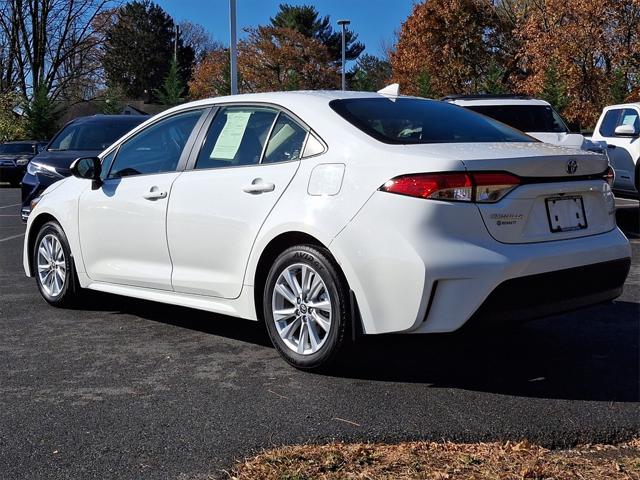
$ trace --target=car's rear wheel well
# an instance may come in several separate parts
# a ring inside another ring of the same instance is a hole
[[[48,222],[53,221],[57,222],[57,219],[53,216],[45,213],[38,215],[32,223],[29,231],[29,235],[27,240],[29,272],[32,276],[34,274],[33,267],[33,257],[35,242],[38,236],[38,233],[43,225]]]
[[[313,245],[328,250],[327,247],[314,237],[306,233],[294,231],[281,234],[271,240],[262,253],[257,265],[254,283],[254,295],[257,317],[262,318],[262,306],[263,291],[269,271],[275,259],[283,252],[290,247],[300,245]]]

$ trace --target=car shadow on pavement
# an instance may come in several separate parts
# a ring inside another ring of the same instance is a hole
[[[581,400],[632,402],[640,401],[640,304],[631,302],[618,301],[610,304],[501,329],[475,330],[456,334],[418,335],[390,335],[365,337],[348,357],[333,369],[335,375],[382,381],[422,383],[438,388],[459,388],[467,390],[530,397]]]
[[[434,388],[454,388],[508,395],[543,398],[625,402],[640,402],[640,304],[618,300],[611,304],[506,328],[476,329],[453,334],[364,336],[329,370],[321,375],[365,380],[424,384]],[[261,323],[190,309],[123,297],[91,292],[84,309],[134,315],[140,318],[271,348],[271,343]],[[274,350],[274,361],[283,361]]]

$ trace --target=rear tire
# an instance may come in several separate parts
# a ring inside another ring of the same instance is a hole
[[[33,268],[39,290],[43,298],[51,305],[58,307],[66,307],[78,304],[80,289],[74,264],[67,238],[58,222],[51,221],[44,224],[40,229],[36,238],[33,251]]]
[[[274,261],[266,280],[263,295],[264,318],[269,335],[273,344],[283,358],[294,367],[305,370],[317,370],[329,366],[343,349],[346,342],[345,337],[350,319],[349,290],[346,282],[335,261],[326,249],[308,245],[301,245],[288,248]]]

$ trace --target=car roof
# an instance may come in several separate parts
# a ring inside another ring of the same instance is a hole
[[[604,107],[605,110],[615,108],[637,107],[640,107],[640,102],[628,102],[630,103],[615,104]]]
[[[141,123],[151,117],[148,115],[109,115],[97,114],[97,115],[78,117],[74,119],[70,122],[75,124],[80,123],[112,123],[119,122],[127,120],[128,121]]]
[[[2,144],[32,144],[41,143],[45,141],[33,140],[20,140],[18,141],[12,141],[2,142]]]

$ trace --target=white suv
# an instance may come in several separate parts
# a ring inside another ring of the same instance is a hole
[[[640,103],[630,103],[609,106],[604,109],[596,125],[592,139],[596,141],[604,141],[608,146],[608,154],[611,164],[615,171],[615,177],[614,190],[619,194],[638,197],[640,190],[640,169],[638,161],[640,154]]]
[[[509,95],[450,95],[443,100],[472,110],[495,119],[521,131],[545,143],[561,146],[599,152],[602,153],[604,147],[592,142],[579,133],[572,133],[558,112],[546,101],[525,96]]]

